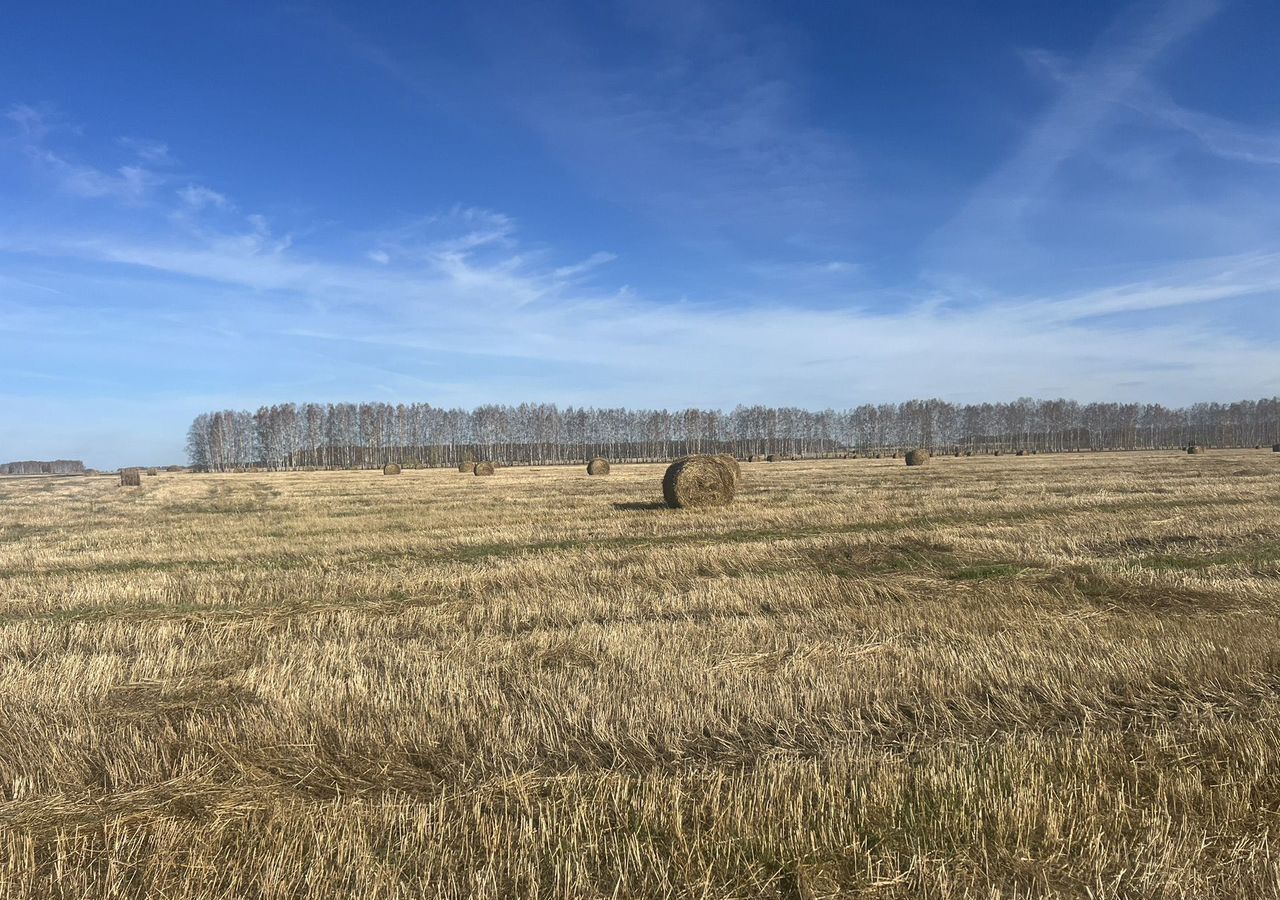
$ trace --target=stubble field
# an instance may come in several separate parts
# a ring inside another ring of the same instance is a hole
[[[941,459],[913,470],[892,459],[744,464],[744,487],[732,507],[704,512],[660,508],[661,466],[619,465],[605,478],[574,469],[504,469],[488,479],[442,471],[210,475],[162,474],[128,489],[107,478],[0,478],[0,897],[361,898],[1278,897],[1280,882],[1280,453],[1222,451]]]

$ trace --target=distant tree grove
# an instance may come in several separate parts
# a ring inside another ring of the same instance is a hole
[[[404,466],[452,466],[470,458],[515,465],[577,464],[597,455],[620,461],[664,460],[689,453],[726,452],[740,456],[772,454],[810,456],[896,452],[908,448],[979,453],[1022,450],[1044,452],[1178,448],[1194,443],[1206,446],[1250,446],[1280,443],[1280,398],[1226,403],[1200,403],[1181,409],[1141,403],[1082,403],[1061,399],[959,405],[939,400],[913,400],[898,404],[862,405],[852,409],[812,411],[789,407],[741,406],[730,412],[692,408],[678,411],[616,408],[558,407],[552,404],[486,405],[471,410],[442,408],[423,403],[393,405],[385,403],[284,404],[260,407],[256,412],[226,410],[199,414],[188,431],[187,450],[193,468],[221,472],[254,466],[271,469],[377,467],[393,461]]]
[[[29,460],[4,463],[0,463],[0,475],[27,475],[50,474],[56,475],[77,474],[84,474],[86,470],[82,460],[51,460],[41,461]]]

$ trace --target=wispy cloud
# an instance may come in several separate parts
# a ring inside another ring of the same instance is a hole
[[[106,235],[79,238],[46,236],[4,246],[25,256],[55,255],[93,265],[97,283],[136,280],[141,269],[155,279],[145,293],[164,294],[175,279],[200,278],[210,285],[209,301],[188,300],[185,315],[168,328],[231,315],[257,335],[285,341],[290,353],[324,357],[340,370],[376,365],[382,385],[397,372],[406,386],[418,384],[423,366],[451,360],[469,373],[445,401],[480,402],[516,383],[509,373],[529,364],[561,373],[552,388],[559,399],[596,403],[729,404],[745,399],[841,405],[865,399],[941,393],[961,399],[1031,393],[1110,396],[1124,383],[1137,395],[1174,402],[1215,394],[1280,390],[1270,346],[1226,333],[1149,317],[1117,327],[1098,318],[1280,293],[1280,257],[1273,255],[1207,261],[1075,295],[993,298],[976,307],[959,308],[924,292],[892,314],[869,312],[856,293],[838,308],[816,308],[793,296],[776,296],[770,304],[736,308],[711,297],[677,304],[654,302],[634,293],[579,282],[610,255],[559,265],[524,246],[514,222],[499,214],[463,208],[424,219],[432,227],[393,230],[403,254],[383,262],[314,253],[258,232],[199,238],[179,231],[145,242],[125,243]],[[228,300],[247,288],[253,299]]]
[[[1038,51],[1025,52],[1024,57],[1056,82],[1059,95],[1012,152],[988,177],[978,184],[959,213],[934,237],[934,249],[950,264],[965,260],[983,265],[996,265],[996,254],[1005,257],[1033,253],[1028,234],[1029,217],[1044,200],[1065,162],[1090,149],[1123,110],[1148,88],[1147,74],[1153,65],[1212,18],[1221,5],[1215,0],[1168,0],[1162,3],[1140,2],[1122,13],[1077,68],[1050,54]]]
[[[90,199],[109,199],[131,204],[140,203],[151,190],[164,182],[164,177],[141,165],[122,165],[110,171],[81,162],[74,161],[48,147],[45,141],[51,129],[48,115],[24,104],[15,104],[9,108],[5,116],[17,126],[19,146],[30,163],[45,177],[52,180],[59,190],[72,196]]]
[[[154,166],[168,166],[176,163],[167,144],[156,141],[132,137],[122,137],[117,139],[117,143],[141,161]]]
[[[1178,103],[1144,75],[1133,80],[1127,91],[1108,99],[1117,105],[1113,113],[1127,111],[1148,122],[1182,132],[1192,137],[1208,152],[1226,159],[1264,165],[1280,165],[1280,132],[1249,127],[1227,119],[1191,109]],[[1066,60],[1043,49],[1023,51],[1023,57],[1034,70],[1045,75],[1058,88],[1070,88],[1075,76]]]
[[[229,202],[223,194],[201,185],[190,184],[180,189],[177,193],[184,206],[189,210],[198,211],[208,207],[223,209],[231,208]]]
[[[500,110],[532,132],[560,163],[566,176],[584,183],[591,193],[648,217],[670,234],[702,246],[742,243],[771,246],[778,256],[831,255],[846,237],[852,222],[866,219],[860,205],[861,171],[855,151],[843,138],[813,121],[785,29],[756,26],[747,10],[703,1],[605,4],[599,10],[638,49],[636,57],[601,56],[576,19],[551,6],[534,12],[503,8],[500,18],[476,10],[473,29],[492,66],[489,70],[441,73],[424,67],[438,63],[404,58],[343,22],[323,13],[307,14],[349,52],[434,109],[469,103],[493,115]]]

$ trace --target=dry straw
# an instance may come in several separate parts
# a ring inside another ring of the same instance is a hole
[[[930,459],[930,455],[928,451],[924,449],[912,449],[906,453],[905,460],[907,466],[921,466],[927,463]]]
[[[384,466],[382,471],[384,475],[400,475],[402,470],[400,465],[395,463],[389,463]]]
[[[730,454],[718,454],[715,458],[719,460],[730,470],[736,483],[741,483],[741,468],[737,458]]]
[[[691,456],[674,461],[666,471],[663,481],[663,493],[665,502],[672,508],[701,508],[727,505],[735,497],[737,484],[732,471],[720,458],[709,456]]]
[[[478,476],[490,476],[494,474],[494,467],[492,463],[484,462],[474,463],[474,474]]]
[[[141,473],[139,469],[134,468],[132,469],[125,469],[120,471],[120,486],[131,486],[136,487],[141,486]]]
[[[588,462],[587,469],[588,475],[609,475],[611,468],[610,463],[602,457],[595,457]]]

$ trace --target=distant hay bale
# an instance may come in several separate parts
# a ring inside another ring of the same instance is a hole
[[[724,466],[730,470],[736,484],[741,482],[741,468],[737,458],[730,454],[718,454],[715,458],[721,461]]]
[[[1019,449],[1016,453],[1016,455],[1020,457],[1026,455],[1026,450],[1022,449]]]
[[[969,450],[964,452],[964,456],[967,457],[972,457],[973,453],[973,451]]]
[[[768,454],[765,458],[766,462],[770,462],[770,463],[778,461],[780,457],[775,454]]]
[[[993,455],[998,457],[1002,455],[1002,451],[997,449],[993,453]]]
[[[1276,443],[1278,444],[1274,444],[1272,448],[1272,452],[1280,453],[1280,443]]]
[[[700,508],[726,505],[732,501],[736,493],[737,483],[732,471],[721,458],[708,456],[691,456],[673,462],[666,471],[663,481],[663,497],[670,508]]]
[[[141,487],[141,473],[139,469],[124,469],[120,471],[120,485],[124,486]]]
[[[756,463],[760,458],[756,455],[749,455],[747,459],[748,463]]]
[[[912,449],[905,454],[905,461],[907,466],[921,466],[927,463],[930,458],[928,451],[923,449]]]
[[[484,462],[480,462],[478,463],[473,463],[474,467],[473,471],[476,476],[490,476],[494,474],[494,467],[492,463]]]
[[[460,473],[471,474],[475,474],[477,464],[473,461],[469,460],[464,460],[458,464],[458,470]]]
[[[1201,454],[1205,452],[1203,447],[1196,445],[1192,444],[1187,447],[1187,454]]]
[[[184,467],[177,465],[170,465],[165,468],[165,471],[171,473],[179,473],[184,471]]]
[[[158,469],[154,468],[148,468],[146,471],[147,476],[158,476]]]
[[[609,461],[601,457],[595,457],[588,462],[587,469],[588,475],[606,475],[610,474],[611,467]]]
[[[384,466],[382,471],[384,475],[400,475],[402,470],[400,465],[395,463],[389,463]]]

